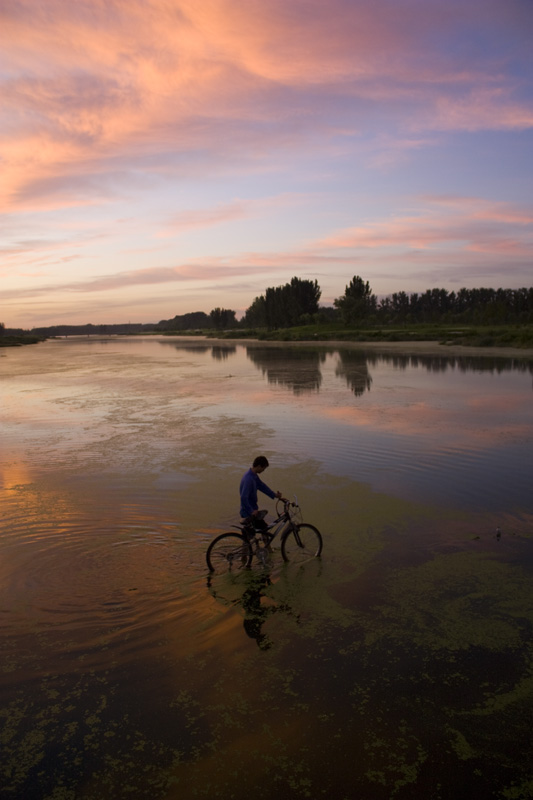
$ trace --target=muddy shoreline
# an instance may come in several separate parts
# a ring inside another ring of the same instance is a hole
[[[178,336],[174,338],[184,341],[191,341],[195,340],[227,345],[232,344],[243,344],[264,347],[316,347],[368,350],[408,355],[429,355],[474,356],[523,358],[529,360],[533,360],[533,348],[499,347],[481,347],[439,343],[435,341],[418,341],[414,342],[402,341],[393,342],[377,341],[318,340],[314,341],[275,341],[246,338],[232,339],[222,338]]]

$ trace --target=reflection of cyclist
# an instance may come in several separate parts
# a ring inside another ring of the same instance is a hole
[[[261,601],[263,594],[262,590],[272,583],[268,575],[263,575],[253,581],[244,593],[241,601],[245,616],[243,623],[244,630],[249,637],[255,639],[259,648],[263,650],[271,649],[272,642],[262,631],[262,627],[268,616],[278,609],[274,606],[262,606]]]
[[[257,492],[260,491],[273,499],[283,499],[282,493],[271,490],[258,476],[269,466],[269,462],[265,456],[258,456],[254,461],[252,466],[243,476],[240,483],[240,498],[241,502],[240,511],[241,518],[244,523],[253,523],[254,528],[259,529],[266,529],[266,524],[263,519],[264,513],[258,510]]]
[[[212,576],[208,576],[207,585],[213,598],[225,605],[233,608],[240,605],[244,613],[243,627],[246,634],[249,638],[254,639],[261,650],[269,650],[274,643],[267,634],[263,633],[263,626],[270,616],[278,612],[282,612],[295,620],[295,624],[299,624],[300,615],[293,613],[292,609],[286,602],[276,603],[271,595],[267,596],[266,591],[272,582],[270,574],[262,570],[259,574],[249,573],[246,577],[245,586],[241,597],[233,596],[224,596],[215,589]],[[242,582],[233,584],[233,588],[243,588]],[[228,589],[230,584],[225,584],[222,589]],[[263,604],[264,597],[268,601]]]

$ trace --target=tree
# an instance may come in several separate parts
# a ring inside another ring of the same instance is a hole
[[[368,280],[366,284],[360,276],[354,276],[351,281],[346,287],[345,292],[343,296],[334,300],[334,305],[338,309],[345,324],[357,324],[363,321],[376,312],[377,306],[377,301],[376,296],[372,293]]]
[[[197,329],[207,328],[211,327],[211,318],[204,312],[190,312],[183,315],[176,315],[173,319],[167,320],[162,320],[154,326],[155,330],[168,331],[173,331]]]
[[[412,297],[411,298],[403,291],[393,293],[390,303],[390,309],[394,322],[404,322],[411,310],[412,306]],[[417,300],[417,295],[415,295],[415,304]]]
[[[242,320],[242,325],[246,327],[257,328],[261,328],[266,327],[266,319],[265,296],[260,296],[255,298],[251,306],[246,311]]]
[[[318,303],[321,295],[321,291],[317,281],[305,280],[293,277],[290,283],[286,285],[290,300],[290,311],[288,316],[291,321],[289,324],[297,325],[303,315],[312,315],[318,312],[319,307]]]
[[[290,282],[282,286],[267,288],[264,295],[255,299],[252,305],[247,310],[243,319],[243,324],[255,327],[266,327],[272,330],[283,327],[291,327],[301,324],[301,319],[317,313],[319,308],[318,303],[321,291],[317,281],[303,280],[293,276]]]
[[[210,318],[213,325],[217,330],[221,330],[237,326],[236,317],[236,311],[225,309],[217,307],[210,312]]]

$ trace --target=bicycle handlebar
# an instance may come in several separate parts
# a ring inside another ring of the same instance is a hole
[[[285,498],[278,498],[276,505],[276,509],[278,503],[283,503],[284,512],[288,512],[289,508],[294,508],[298,507],[298,500],[296,495],[294,495],[294,501],[291,501]],[[278,515],[280,513],[277,511]]]

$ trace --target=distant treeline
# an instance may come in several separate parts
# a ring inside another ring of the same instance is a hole
[[[318,303],[321,293],[318,283],[296,278],[284,286],[267,289],[264,295],[256,298],[243,317],[242,323],[244,327],[266,328],[270,330],[314,323],[341,322],[348,326],[391,325],[421,323],[463,323],[484,324],[533,323],[533,288],[507,289],[462,289],[449,292],[445,289],[429,289],[422,293],[398,292],[378,300],[367,281],[358,276],[354,276],[341,297],[335,299],[333,308],[319,307]]]
[[[422,323],[497,324],[524,324],[533,322],[533,288],[507,289],[478,288],[472,289],[461,288],[457,292],[436,288],[420,293],[397,292],[380,299],[373,293],[368,282],[354,275],[341,297],[335,299],[332,307],[319,306],[321,290],[317,282],[295,277],[286,285],[267,288],[263,295],[256,297],[239,323],[234,310],[215,308],[208,314],[201,311],[178,315],[168,320],[151,323],[61,325],[33,328],[30,334],[42,337],[81,335],[136,334],[141,333],[240,329],[264,329],[273,330],[311,324],[341,323],[351,327],[365,327]],[[22,336],[29,333],[21,329],[6,329],[0,322],[0,334]]]
[[[81,325],[68,325],[64,324],[45,327],[37,327],[32,329],[31,333],[37,336],[45,337],[62,337],[66,336],[119,334],[138,333],[145,331],[151,331],[154,326],[139,323],[115,324],[102,324],[96,325],[90,323]],[[11,333],[20,334],[25,332],[18,329],[6,329]]]
[[[65,324],[33,328],[31,333],[38,336],[49,337],[87,336],[94,335],[120,335],[183,330],[183,331],[200,330],[214,327],[211,317],[203,312],[194,312],[178,316],[170,320],[163,320],[158,323],[146,323],[96,324],[69,325]],[[5,329],[5,334],[20,335],[27,333],[21,329]]]
[[[456,292],[443,289],[433,289],[420,293],[407,294],[403,292],[396,293],[381,300],[377,307],[377,314],[381,320],[395,322],[464,322],[480,324],[528,323],[533,322],[533,287],[516,289],[492,289],[488,288],[470,289],[462,288]]]
[[[201,311],[178,315],[171,319],[153,323],[92,324],[72,325],[65,324],[33,328],[30,334],[43,338],[77,336],[106,335],[128,335],[144,333],[186,331],[218,329],[220,330],[237,327],[236,312],[225,309],[215,308],[209,315]],[[6,329],[0,322],[0,335],[23,336],[29,332],[22,329]]]

